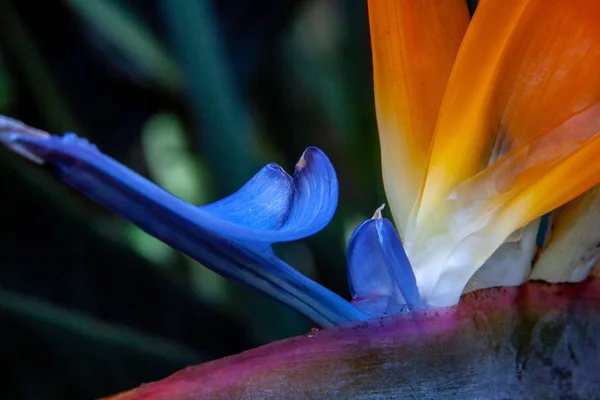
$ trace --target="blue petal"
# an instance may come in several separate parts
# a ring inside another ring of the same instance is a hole
[[[338,199],[338,182],[333,166],[325,154],[320,150],[314,147],[309,147],[304,153],[296,165],[293,179],[295,188],[293,207],[290,209],[290,213],[278,235],[282,235],[278,241],[289,240],[309,236],[324,228],[331,220],[336,210]]]
[[[293,179],[277,164],[271,163],[263,168],[236,193],[218,201],[200,208],[224,220],[253,229],[264,231],[271,231],[280,229],[288,217],[294,196],[294,186]]]
[[[304,153],[297,164],[293,178],[276,164],[272,163],[266,166],[239,190],[228,197],[200,208],[224,220],[244,228],[257,230],[257,232],[243,232],[243,237],[252,237],[257,241],[265,241],[271,243],[289,241],[309,236],[323,229],[330,221],[334,214],[338,199],[338,184],[334,168],[325,154],[317,148],[309,147]]]
[[[355,230],[349,242],[347,252],[348,274],[350,292],[353,299],[353,303],[366,312],[372,315],[379,315],[386,314],[390,305],[401,305],[405,303],[398,288],[393,282],[387,267],[381,247],[375,224],[371,220],[365,222]]]
[[[176,197],[102,153],[88,142],[73,135],[40,137],[25,134],[0,132],[0,140],[20,153],[53,166],[60,179],[89,197],[139,226],[149,233],[221,274],[242,282],[290,306],[320,326],[330,326],[366,319],[367,315],[335,294],[307,278],[273,255],[269,245],[276,241],[291,240],[309,235],[324,227],[332,217],[337,201],[337,182],[333,168],[325,155],[319,149],[309,148],[300,160],[293,178],[272,163],[264,168],[239,191],[225,199],[204,207],[193,206]]]
[[[246,241],[250,239],[255,242],[273,243],[295,240],[312,235],[326,226],[334,215],[338,198],[338,186],[334,168],[325,154],[317,148],[309,147],[299,161],[293,179],[274,163],[266,166],[241,189],[227,198],[205,206],[197,207],[184,202],[102,153],[85,139],[68,134],[63,137],[53,136],[44,138],[13,134],[9,146],[56,166],[63,180],[77,179],[86,187],[79,188],[83,192],[97,189],[87,181],[83,183],[86,175],[95,180],[97,175],[104,175],[104,180],[110,179],[112,184],[129,187],[126,191],[137,196],[154,198],[172,212],[185,214],[195,224],[209,226],[213,232]]]
[[[423,303],[417,287],[415,277],[398,235],[390,221],[380,216],[366,221],[355,230],[350,240],[347,253],[349,284],[354,303],[364,311],[374,315],[391,314],[399,312],[405,303],[409,310],[423,308]]]

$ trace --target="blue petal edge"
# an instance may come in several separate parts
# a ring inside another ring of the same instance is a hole
[[[0,136],[1,141],[13,149],[17,148],[54,167],[59,178],[92,199],[139,226],[145,231],[223,275],[246,284],[286,304],[321,326],[339,325],[369,318],[366,314],[334,293],[307,278],[273,255],[270,244],[305,237],[323,228],[331,220],[337,204],[337,181],[333,167],[324,153],[315,148],[307,149],[297,165],[295,175],[291,177],[275,164],[269,164],[237,192],[227,198],[203,207],[193,206],[174,196],[101,152],[86,140],[73,135],[40,137],[17,133]]]
[[[354,304],[371,315],[386,315],[398,313],[406,309],[411,310],[423,308],[423,302],[419,293],[414,274],[399,237],[390,221],[380,217],[365,221],[354,232],[350,240],[347,251],[348,273],[349,284]]]

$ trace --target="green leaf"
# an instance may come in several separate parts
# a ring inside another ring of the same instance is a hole
[[[126,58],[135,65],[137,70],[159,84],[174,92],[179,91],[182,85],[180,72],[178,66],[173,60],[153,33],[138,17],[117,1],[109,0],[63,0],[73,8],[87,25],[105,39]]]

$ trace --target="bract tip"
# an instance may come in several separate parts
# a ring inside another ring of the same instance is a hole
[[[382,217],[382,210],[385,208],[386,204],[384,203],[378,208],[376,210],[373,215],[371,219],[374,220],[383,218]]]

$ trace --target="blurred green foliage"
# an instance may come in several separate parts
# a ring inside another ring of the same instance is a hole
[[[371,81],[367,10],[365,1],[343,0],[47,0],[0,0],[0,112],[52,132],[74,131],[92,140],[100,149],[189,202],[206,203],[231,193],[266,163],[274,160],[290,171],[306,146],[317,145],[330,156],[338,172],[341,193],[338,211],[331,225],[311,239],[277,246],[276,251],[293,266],[343,296],[348,296],[344,252],[349,233],[385,200],[381,180]],[[0,351],[12,374],[0,376],[0,398],[45,399],[88,398],[106,395],[164,376],[190,364],[228,355],[278,339],[307,332],[309,322],[270,300],[219,277],[55,181],[50,174],[0,149],[1,226],[0,277]]]

